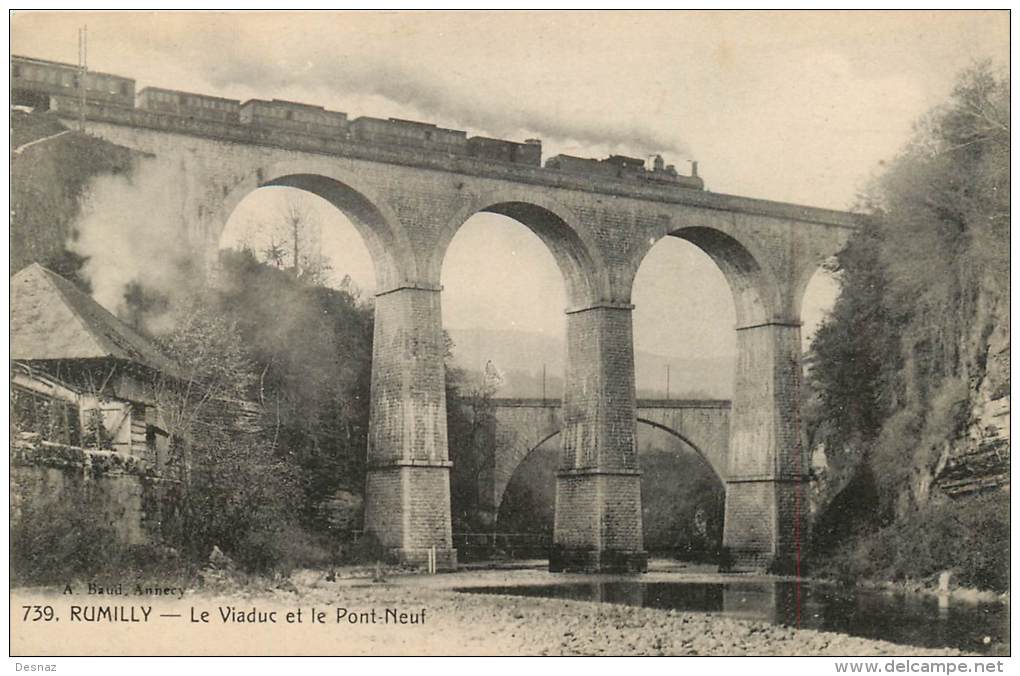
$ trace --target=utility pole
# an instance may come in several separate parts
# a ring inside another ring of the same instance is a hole
[[[546,365],[547,364],[543,363],[542,368],[542,397],[543,403],[545,403],[546,397]]]
[[[666,399],[668,400],[670,397],[670,366],[668,363],[666,366]]]
[[[86,77],[88,68],[87,63],[87,24],[78,30],[78,39],[79,97],[79,131],[85,133],[86,103],[87,105],[86,82]]]

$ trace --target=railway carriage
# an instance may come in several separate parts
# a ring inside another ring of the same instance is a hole
[[[240,105],[240,123],[253,126],[275,128],[319,136],[334,137],[347,137],[349,124],[346,113],[326,110],[325,107],[276,99],[269,100],[251,99]]]
[[[191,118],[215,120],[236,123],[240,122],[240,102],[236,100],[181,91],[147,86],[138,92],[136,103],[138,108],[151,111],[174,114]]]
[[[349,122],[346,113],[328,110],[320,106],[276,99],[252,99],[242,103],[236,100],[156,87],[147,87],[139,91],[136,100],[134,79],[88,70],[84,76],[85,95],[89,102],[202,120],[209,120],[261,129],[276,129],[330,139],[352,139],[363,143],[416,149],[429,153],[474,157],[480,160],[542,167],[542,142],[538,139],[528,139],[522,143],[480,136],[468,137],[465,131],[439,127],[435,124],[392,118],[361,117]],[[11,56],[11,103],[45,110],[81,96],[82,70],[73,65],[21,56]],[[544,165],[548,169],[578,175],[641,181],[692,189],[704,189],[704,182],[698,176],[695,162],[690,176],[680,175],[672,165],[666,165],[660,155],[653,156],[649,168],[644,159],[618,155],[599,160],[560,154],[550,158]]]
[[[446,129],[433,124],[393,118],[385,119],[369,117],[360,117],[351,122],[351,132],[354,139],[368,143],[420,148],[458,155],[467,155],[466,131]]]
[[[475,136],[467,140],[469,154],[477,158],[505,162],[541,166],[541,141],[537,139],[529,139],[523,143],[519,143],[506,140]]]
[[[74,65],[27,57],[12,56],[10,76],[11,102],[16,105],[24,105],[43,110],[49,109],[51,96],[77,97],[81,95],[80,83],[82,70]],[[124,107],[133,107],[135,102],[135,80],[128,78],[89,70],[85,75],[85,93],[88,100]]]

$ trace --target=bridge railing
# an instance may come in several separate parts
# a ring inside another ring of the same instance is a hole
[[[453,532],[452,537],[453,545],[462,560],[478,560],[496,557],[523,558],[539,558],[546,557],[553,543],[552,533],[490,532],[484,533]],[[358,542],[364,535],[364,531],[352,530],[347,532],[351,542]]]
[[[730,409],[732,400],[724,399],[639,398],[635,400],[636,408],[690,409]],[[500,408],[558,408],[562,406],[562,400],[558,398],[516,397],[493,397],[488,400],[493,407]]]
[[[461,560],[474,560],[498,557],[519,558],[539,558],[546,557],[552,545],[552,535],[547,533],[513,533],[507,532],[477,533],[455,533],[453,535],[453,544]]]

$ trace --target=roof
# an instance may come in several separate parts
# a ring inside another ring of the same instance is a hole
[[[188,91],[172,89],[154,86],[146,86],[138,91],[138,95],[142,95],[149,91],[154,92],[176,94],[181,94],[204,99],[217,100],[222,102],[233,103],[240,105],[240,101],[236,99],[197,93]]]
[[[262,99],[250,99],[243,102],[241,107],[246,107],[252,104],[263,104],[280,107],[295,107],[312,110],[319,112],[328,112],[332,113],[337,111],[327,111],[323,106],[273,98],[272,100]],[[347,115],[344,113],[337,113],[342,114]]]
[[[46,66],[55,67],[59,67],[66,70],[80,71],[81,67],[76,65],[63,62],[54,61],[40,58],[12,54],[10,57],[12,64],[17,62],[24,63],[33,63]],[[119,79],[132,81],[134,79],[124,76],[87,69],[87,73],[95,75],[102,75]]]
[[[11,360],[115,359],[136,364],[173,375],[179,370],[151,341],[120,320],[67,280],[35,262],[11,278]]]

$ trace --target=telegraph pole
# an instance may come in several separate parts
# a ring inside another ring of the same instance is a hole
[[[87,66],[87,24],[78,30],[78,44],[79,92],[79,131],[85,133],[86,104],[87,104],[86,84]]]
[[[666,399],[668,400],[670,397],[670,366],[668,363],[666,366]]]

